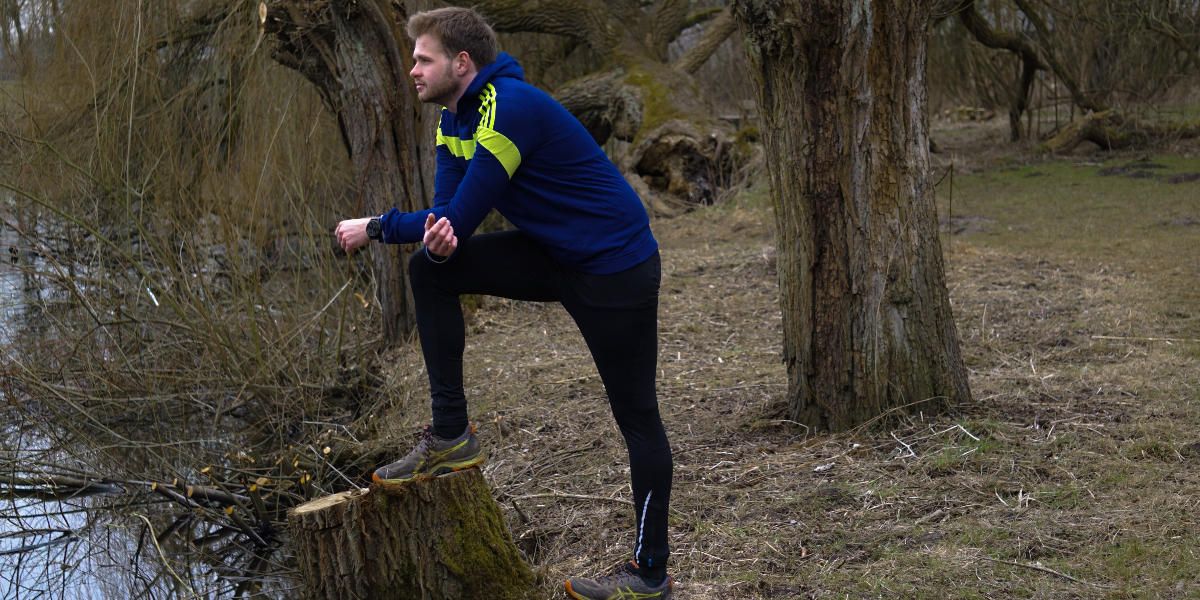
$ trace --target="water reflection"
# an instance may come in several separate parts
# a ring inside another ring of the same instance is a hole
[[[127,422],[131,431],[112,430],[112,435],[129,443],[125,446],[109,444],[99,447],[78,436],[79,427],[57,422],[35,404],[68,400],[47,391],[22,390],[20,405],[14,399],[13,376],[29,357],[16,355],[14,349],[26,340],[44,337],[50,286],[36,284],[46,265],[18,231],[11,198],[0,197],[0,368],[6,374],[0,392],[0,478],[0,598],[290,598],[296,595],[276,537],[278,509],[262,520],[198,496],[182,480],[202,480],[195,463],[234,445],[224,438],[231,425],[218,420],[195,428],[173,415],[153,419],[159,426],[147,431],[145,422]],[[158,482],[135,480],[128,474],[154,472],[175,481]],[[156,438],[179,436],[189,430],[188,439],[171,448]],[[161,429],[168,422],[179,429]]]
[[[7,349],[12,341],[11,324],[16,322],[21,313],[23,289],[20,265],[22,256],[17,234],[13,227],[12,198],[5,192],[0,189],[0,347]]]
[[[250,515],[226,521],[227,513],[197,494],[187,498],[188,489],[155,491],[143,481],[101,482],[70,473],[78,465],[33,429],[18,422],[4,431],[4,448],[0,452],[5,496],[0,505],[0,598],[295,598],[289,569],[281,561],[275,527],[269,523],[259,524],[258,531],[248,531],[233,523],[250,523]],[[6,416],[16,416],[11,408]]]

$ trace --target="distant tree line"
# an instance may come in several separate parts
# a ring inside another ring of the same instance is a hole
[[[1128,110],[1164,101],[1185,100],[1200,82],[1200,4],[1186,0],[1094,0],[938,0],[932,25],[929,67],[932,108],[936,111],[960,106],[989,108],[1009,115],[1011,139],[1017,140],[1040,131],[1037,122],[1021,122],[1031,107],[1059,108],[1062,123],[1085,111]],[[647,110],[646,131],[660,124],[664,116],[644,85],[646,72],[659,77],[669,73],[651,65],[666,64],[688,73],[704,72],[699,95],[721,97],[719,113],[732,115],[752,98],[743,52],[720,51],[733,30],[723,2],[653,2],[654,19],[628,18],[631,11],[646,8],[582,0],[556,0],[533,3],[475,2],[508,36],[505,44],[532,51],[524,54],[534,80],[559,92],[602,141],[612,135],[629,142],[637,129],[632,118]],[[55,0],[0,0],[0,75],[27,76],[61,58],[73,39],[72,21],[97,10],[90,3]],[[255,3],[215,0],[203,3],[163,3],[143,10],[164,25],[204,14],[222,13],[228,18],[247,19]],[[627,86],[640,87],[644,97],[631,102]],[[270,7],[321,5],[270,1]],[[409,10],[440,4],[409,1]],[[607,85],[617,72],[624,73],[618,85]],[[691,95],[680,94],[673,102],[692,102]],[[607,18],[622,26],[602,25]]]
[[[1200,2],[1179,0],[1098,0],[1083,2],[1071,0],[946,0],[941,3],[933,31],[929,64],[932,101],[935,107],[957,104],[986,107],[1008,112],[1012,141],[1032,134],[1033,125],[1020,121],[1034,104],[1062,110],[1062,122],[1072,121],[1077,114],[1115,109],[1132,112],[1147,105],[1198,93],[1200,58]]]

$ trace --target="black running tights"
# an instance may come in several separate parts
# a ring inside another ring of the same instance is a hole
[[[433,428],[440,437],[459,436],[469,421],[463,387],[464,322],[458,297],[462,294],[483,294],[520,300],[561,303],[579,327],[602,379],[613,414],[627,445],[635,507],[636,531],[634,557],[642,567],[658,570],[665,567],[668,555],[667,520],[673,465],[669,443],[660,418],[656,394],[658,297],[661,269],[658,253],[628,270],[609,275],[593,275],[567,268],[553,260],[538,243],[518,230],[476,235],[462,243],[453,257],[443,263],[433,263],[423,250],[414,253],[409,263],[419,334],[431,388]]]

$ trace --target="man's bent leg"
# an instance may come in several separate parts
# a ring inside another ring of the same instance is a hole
[[[467,405],[463,389],[463,354],[465,343],[465,330],[459,295],[474,293],[524,300],[545,301],[557,299],[550,283],[556,280],[557,266],[539,245],[520,232],[508,231],[473,236],[462,243],[454,255],[444,263],[435,263],[420,249],[409,259],[409,275],[415,303],[417,326],[430,384],[434,435],[450,440],[460,435],[468,425]]]

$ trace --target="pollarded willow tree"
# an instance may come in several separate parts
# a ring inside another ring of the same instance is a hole
[[[820,429],[844,430],[894,409],[910,407],[928,412],[971,397],[947,292],[930,176],[925,66],[931,1],[897,0],[737,0],[734,12],[747,43],[756,77],[777,228],[778,256],[790,417]]]
[[[386,0],[273,0],[259,4],[263,28],[275,37],[271,56],[278,62],[299,72],[314,84],[328,108],[335,115],[354,169],[355,192],[360,200],[348,216],[381,214],[394,205],[408,212],[428,207],[431,192],[432,122],[424,116],[407,72],[412,68],[412,42],[403,30],[409,11],[405,3]],[[401,248],[375,244],[370,247],[382,313],[383,340],[393,344],[406,336],[415,322]]]

